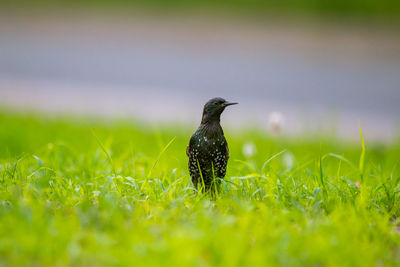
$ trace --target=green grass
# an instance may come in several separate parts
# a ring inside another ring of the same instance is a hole
[[[395,228],[399,224],[400,204],[400,143],[385,145],[372,144],[365,140],[365,153],[360,142],[352,143],[315,136],[295,139],[273,138],[260,130],[252,129],[236,132],[229,129],[225,130],[230,147],[231,157],[221,192],[215,201],[206,196],[193,194],[187,170],[186,145],[193,129],[184,126],[148,125],[127,120],[99,120],[47,117],[40,115],[24,115],[2,111],[0,115],[0,266],[45,265],[97,266],[101,265],[138,266],[390,266],[400,265],[400,234]],[[253,142],[258,150],[254,156],[247,158],[241,153],[245,142]]]

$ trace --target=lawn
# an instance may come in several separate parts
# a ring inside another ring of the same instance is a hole
[[[193,193],[187,169],[186,145],[194,128],[182,125],[160,124],[156,125],[125,119],[106,119],[46,116],[38,114],[23,114],[0,111],[0,266],[21,266],[25,265],[46,266],[104,266],[334,266],[399,266],[400,260],[400,142],[385,145],[359,141],[351,142],[315,135],[294,138],[274,137],[264,131],[252,128],[237,131],[227,128],[225,133],[230,146],[231,157],[220,194],[213,200],[207,195]],[[253,148],[257,152],[243,154],[243,146]]]

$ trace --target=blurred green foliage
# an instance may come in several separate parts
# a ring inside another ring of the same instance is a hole
[[[220,195],[213,201],[207,196],[194,194],[187,170],[186,145],[193,129],[177,125],[150,125],[128,120],[100,120],[84,118],[51,117],[0,112],[0,265],[11,266],[33,265],[134,266],[251,266],[398,266],[400,262],[400,234],[398,230],[400,210],[400,144],[384,145],[369,144],[367,139],[363,169],[359,168],[362,145],[315,136],[293,139],[269,136],[261,130],[249,129],[241,132],[225,131],[230,147],[231,157]],[[255,154],[246,156],[241,152],[246,144],[252,144],[256,149]],[[160,154],[172,139],[172,144]]]
[[[286,15],[319,17],[332,16],[371,19],[394,19],[398,20],[400,17],[400,1],[396,0],[284,0],[201,0],[117,0],[113,1],[105,0],[51,0],[38,0],[34,1],[24,0],[1,0],[3,4],[19,8],[40,7],[71,8],[84,8],[117,9],[125,11],[129,10],[142,9],[163,13],[168,12],[208,12],[224,14],[256,15],[257,17]]]

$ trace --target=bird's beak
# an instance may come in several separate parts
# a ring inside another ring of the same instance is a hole
[[[235,105],[239,103],[235,102],[232,102],[226,101],[223,105],[224,107],[232,105]]]

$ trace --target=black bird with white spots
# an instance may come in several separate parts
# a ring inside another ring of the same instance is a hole
[[[227,162],[229,158],[229,151],[227,142],[224,136],[223,130],[220,124],[220,116],[227,106],[238,104],[234,102],[229,102],[222,98],[218,97],[209,100],[204,107],[201,124],[191,138],[187,147],[186,153],[189,158],[188,167],[193,184],[196,189],[199,187],[207,191],[211,188],[219,189],[220,180],[226,175]]]

